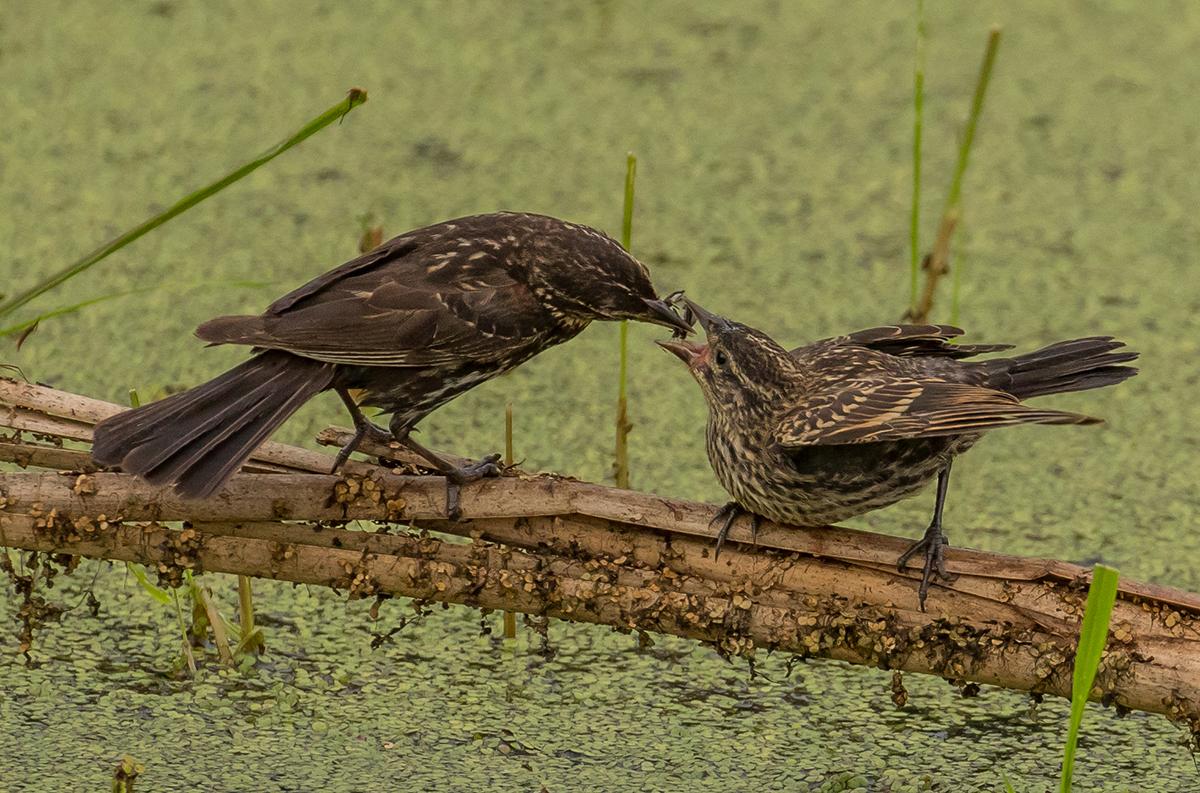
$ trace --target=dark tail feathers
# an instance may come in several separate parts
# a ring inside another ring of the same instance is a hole
[[[95,429],[92,457],[102,465],[117,466],[154,484],[173,484],[182,496],[204,498],[217,490],[270,434],[307,401],[332,385],[334,366],[278,351],[266,351],[208,382],[151,404],[125,412],[100,422]]]
[[[1138,353],[1130,351],[1112,352],[1123,347],[1124,343],[1107,336],[1097,336],[1056,343],[1036,351],[1014,357],[994,359],[980,363],[986,374],[986,384],[1022,399],[1049,394],[1087,390],[1116,384],[1136,374],[1137,368],[1120,365],[1138,358]]]

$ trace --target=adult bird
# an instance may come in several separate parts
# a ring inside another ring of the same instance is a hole
[[[470,388],[514,368],[543,350],[573,338],[594,320],[641,320],[684,332],[691,329],[655,292],[646,268],[606,234],[588,227],[537,214],[503,212],[462,217],[408,232],[278,298],[261,316],[222,316],[200,325],[195,335],[210,343],[250,346],[253,357],[205,384],[102,421],[96,426],[92,457],[101,465],[116,466],[156,484],[172,484],[183,496],[200,498],[214,493],[271,433],[307,401],[322,391],[335,390],[349,411],[357,433],[333,465],[335,471],[364,437],[401,442],[448,478],[448,511],[457,513],[457,485],[499,472],[496,454],[464,467],[454,466],[410,437],[419,420]],[[364,405],[392,414],[388,432],[375,425],[362,414]]]
[[[1021,424],[1096,424],[1100,418],[1021,404],[1025,398],[1115,385],[1138,371],[1122,364],[1138,357],[1109,336],[1098,336],[1060,342],[1027,354],[980,361],[965,360],[978,354],[1010,349],[1006,344],[955,344],[960,328],[941,325],[886,326],[828,339],[787,351],[762,332],[718,316],[687,299],[687,308],[704,329],[707,343],[679,340],[658,342],[687,364],[708,402],[707,454],[718,479],[734,500],[721,512],[718,551],[739,511],[749,511],[755,528],[760,516],[785,524],[819,527],[856,516],[913,495],[936,478],[937,490],[933,517],[925,533],[897,562],[902,572],[915,553],[925,552],[919,597],[923,610],[932,576],[946,578],[942,516],[952,461],[990,429]]]

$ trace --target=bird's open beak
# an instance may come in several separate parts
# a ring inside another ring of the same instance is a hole
[[[645,299],[644,302],[649,310],[648,315],[644,317],[647,321],[662,325],[684,335],[693,332],[692,324],[680,317],[670,305],[665,300],[657,300]]]
[[[726,319],[710,312],[687,297],[681,298],[686,306],[688,314],[698,322],[707,335],[715,332],[730,329],[730,324]]]
[[[708,345],[690,341],[683,339],[678,340],[656,341],[659,346],[674,354],[690,368],[705,357],[708,351]]]

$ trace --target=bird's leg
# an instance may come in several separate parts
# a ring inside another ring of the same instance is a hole
[[[924,612],[930,582],[935,574],[943,580],[949,580],[945,565],[945,547],[948,541],[942,528],[942,515],[947,491],[951,465],[948,463],[938,476],[937,491],[933,518],[922,539],[910,546],[900,557],[897,563],[900,571],[905,569],[910,558],[919,552],[924,551],[925,558],[921,582],[918,593],[920,608]]]
[[[347,390],[340,386],[336,391],[351,415],[355,430],[355,434],[349,442],[339,450],[330,473],[336,473],[364,439],[369,438],[385,445],[394,439],[391,433],[376,425],[367,418]]]
[[[500,476],[502,471],[499,465],[501,454],[493,454],[464,466],[456,466],[417,442],[406,432],[403,437],[399,437],[400,442],[429,462],[433,467],[445,476],[447,483],[446,509],[448,517],[452,520],[458,520],[461,516],[460,498],[462,485],[485,478]]]
[[[710,523],[710,527],[720,522],[721,528],[717,537],[714,559],[718,557],[721,549],[736,518],[742,514],[748,514],[751,519],[752,542],[757,542],[757,534],[761,520],[761,516],[746,510],[736,501],[730,501],[725,504],[714,517]]]

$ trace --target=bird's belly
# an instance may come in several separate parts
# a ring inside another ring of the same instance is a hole
[[[532,354],[515,360],[471,363],[467,365],[416,367],[358,367],[343,374],[344,381],[348,387],[361,390],[359,405],[380,408],[383,412],[393,414],[393,427],[410,429],[431,412],[439,408],[475,386],[509,370],[529,358]]]
[[[977,438],[972,436],[833,446],[814,446],[791,452],[775,448],[756,448],[724,438],[709,438],[709,457],[719,480],[732,497],[744,507],[777,522],[806,526],[827,525],[893,504],[918,492],[931,482],[953,456],[967,449]]]

